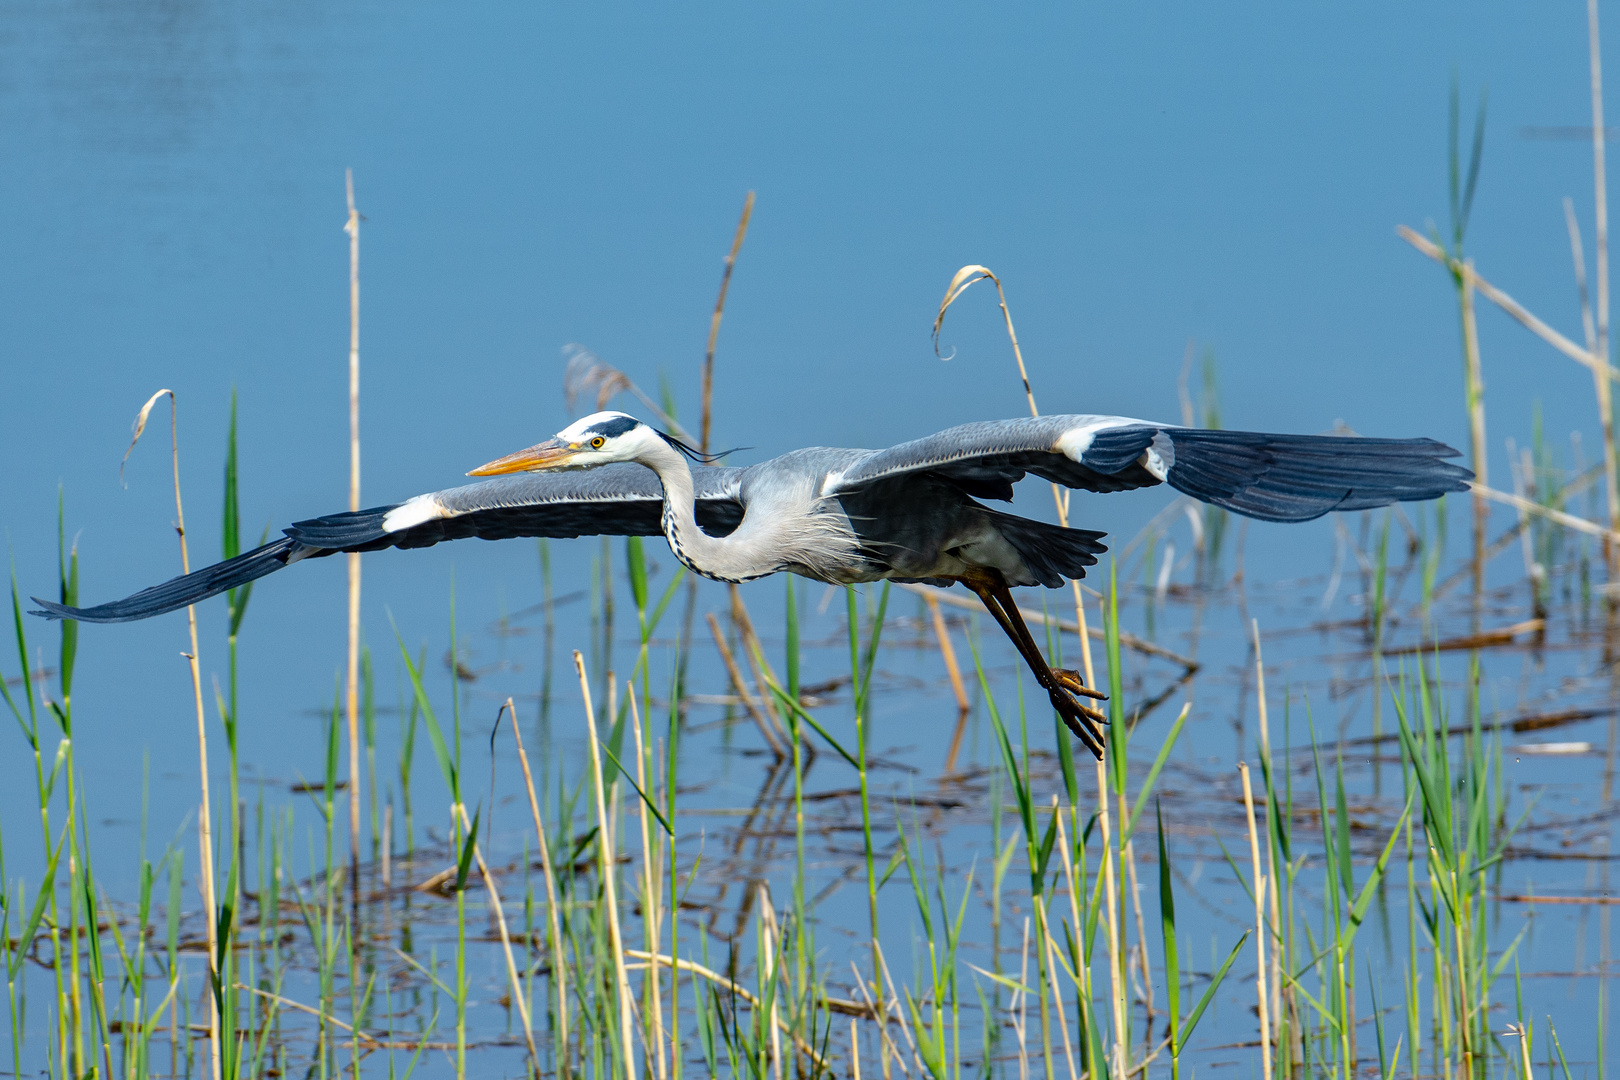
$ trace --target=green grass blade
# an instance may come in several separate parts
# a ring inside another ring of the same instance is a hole
[[[1178,1057],[1181,1050],[1191,1037],[1198,1023],[1220,986],[1251,932],[1246,929],[1227,958],[1214,976],[1187,1020],[1184,1028],[1181,1032],[1176,1053]]]

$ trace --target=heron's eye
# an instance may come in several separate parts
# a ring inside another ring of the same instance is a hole
[[[599,449],[605,444],[605,438],[598,436],[592,439],[590,444],[592,448]]]

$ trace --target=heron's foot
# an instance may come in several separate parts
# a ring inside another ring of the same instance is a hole
[[[1081,704],[1062,686],[1053,686],[1048,689],[1050,701],[1068,729],[1075,735],[1098,760],[1102,760],[1104,740],[1101,724],[1106,723],[1106,716],[1096,710]]]
[[[1072,693],[1081,696],[1102,701],[1108,700],[1106,694],[1086,686],[1082,677],[1078,671],[1071,669],[1064,669],[1052,668],[1051,673],[1060,686]]]

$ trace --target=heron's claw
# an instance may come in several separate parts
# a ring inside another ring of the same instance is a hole
[[[1103,756],[1103,735],[1099,724],[1106,721],[1106,717],[1096,710],[1081,704],[1062,686],[1054,686],[1049,689],[1049,699],[1066,726],[1087,748],[1100,761]]]
[[[1107,701],[1107,695],[1086,686],[1079,672],[1072,669],[1060,669],[1054,668],[1050,671],[1060,686],[1074,694],[1102,701]]]

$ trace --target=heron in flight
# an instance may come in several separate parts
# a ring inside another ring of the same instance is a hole
[[[75,608],[36,599],[47,617],[102,623],[136,621],[196,603],[307,558],[392,547],[415,549],[450,539],[662,534],[679,562],[701,576],[736,584],[784,571],[840,586],[887,579],[948,587],[959,582],[974,592],[1017,649],[1069,729],[1097,756],[1102,756],[1101,713],[1081,700],[1103,698],[1074,671],[1049,667],[1009,592],[1016,586],[1060,587],[1096,563],[1104,534],[1022,518],[985,505],[982,500],[1012,501],[1014,483],[1029,473],[1070,488],[1109,492],[1166,484],[1188,496],[1262,521],[1295,522],[1466,490],[1472,473],[1446,460],[1459,452],[1435,440],[1286,435],[1189,428],[1111,416],[1057,415],[965,424],[883,450],[807,447],[749,467],[728,467],[622,412],[587,415],[552,438],[474,469],[468,475],[496,478],[415,497],[401,503],[296,522],[273,543],[96,608]]]

